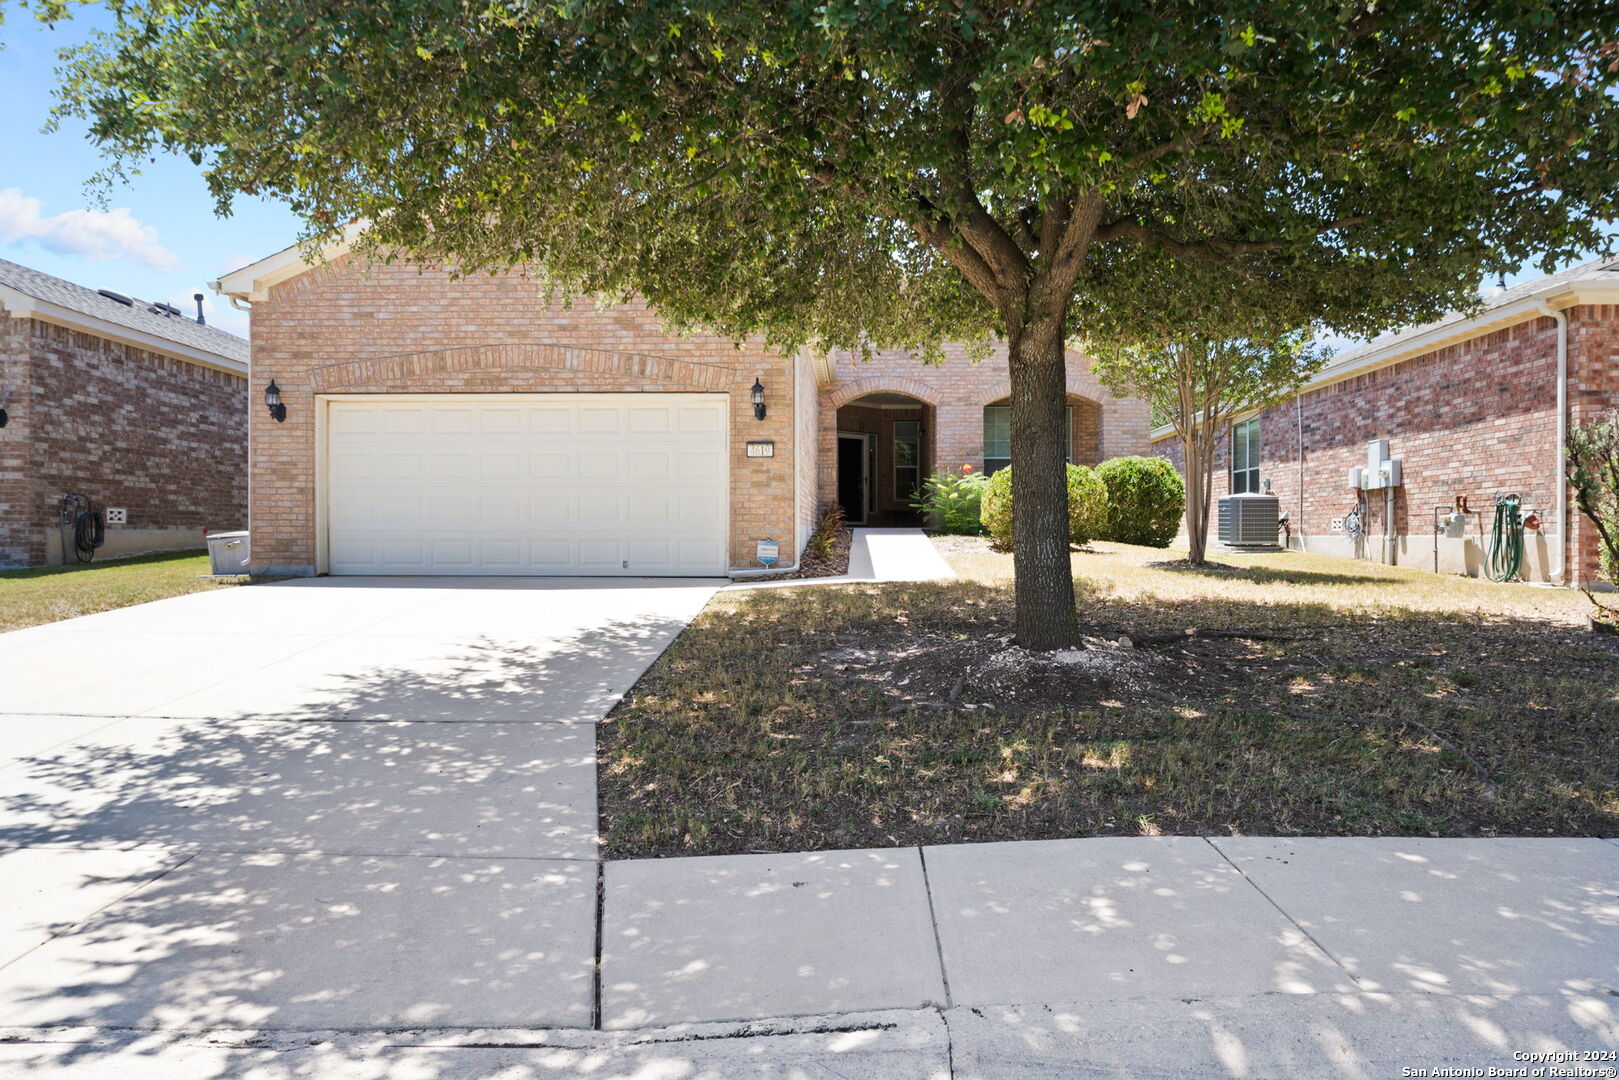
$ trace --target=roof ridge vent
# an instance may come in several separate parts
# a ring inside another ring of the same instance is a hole
[[[99,289],[98,295],[127,306],[134,307],[134,301],[132,297],[107,289]]]

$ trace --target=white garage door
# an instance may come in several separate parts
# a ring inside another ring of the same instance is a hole
[[[334,574],[367,574],[713,576],[726,571],[727,400],[724,395],[640,394],[406,395],[328,400],[326,513],[329,571]]]

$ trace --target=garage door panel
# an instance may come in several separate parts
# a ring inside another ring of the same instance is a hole
[[[533,540],[529,546],[529,559],[531,567],[542,572],[548,571],[564,574],[576,565],[575,546],[570,540]]]
[[[574,475],[573,455],[563,452],[546,451],[530,453],[529,476],[538,479],[555,479],[566,478]]]
[[[621,407],[615,405],[604,407],[583,407],[578,412],[577,430],[581,433],[595,433],[600,434],[617,433],[622,429],[621,414]]]
[[[670,410],[664,407],[631,407],[628,411],[628,431],[634,433],[664,433],[669,431],[671,426]]]
[[[607,524],[617,525],[622,519],[622,499],[615,495],[587,495],[578,497],[576,520],[596,526]]]
[[[676,455],[677,470],[676,475],[682,479],[706,480],[718,478],[723,473],[723,454],[707,451],[685,451]]]
[[[531,397],[459,395],[454,398],[330,400],[328,418],[326,519],[330,570],[334,573],[715,575],[725,570],[726,398],[716,395],[557,395]]]
[[[577,462],[579,476],[588,479],[617,479],[622,473],[618,452],[595,452],[593,453],[580,453]]]
[[[506,526],[519,525],[523,523],[522,500],[519,496],[481,496],[478,505],[478,521],[483,524],[496,524]]]
[[[717,410],[692,406],[681,406],[676,409],[678,420],[678,430],[687,433],[722,433],[727,412],[722,408]]]
[[[450,453],[440,452],[432,454],[429,475],[432,479],[443,480],[465,480],[473,477],[473,455],[469,453]]]
[[[473,502],[469,496],[435,495],[430,501],[430,517],[437,523],[451,523],[465,521],[471,517]]]
[[[702,525],[718,520],[722,511],[722,504],[720,499],[713,496],[697,495],[683,495],[678,499],[676,518],[678,522],[690,525]]]
[[[624,472],[627,477],[646,480],[668,478],[670,471],[670,462],[666,453],[654,451],[638,451],[625,454]]]
[[[431,542],[431,557],[433,566],[453,569],[472,570],[476,565],[473,555],[473,543],[466,539],[437,539]]]
[[[573,499],[566,497],[551,495],[530,498],[530,520],[538,527],[543,529],[547,526],[566,526],[574,520]]]
[[[478,410],[479,428],[484,434],[513,434],[523,431],[526,425],[523,411],[518,405],[509,406],[485,406]]]

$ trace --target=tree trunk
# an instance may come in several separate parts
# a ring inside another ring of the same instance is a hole
[[[1019,646],[1042,651],[1074,647],[1081,642],[1069,554],[1066,470],[1066,391],[1064,314],[1046,314],[1008,327],[1011,386],[1011,433],[1013,464],[1013,545],[1015,584],[1015,635]]]
[[[1196,567],[1205,564],[1209,517],[1212,498],[1213,452],[1214,439],[1212,430],[1201,421],[1195,421],[1182,438],[1187,492],[1186,517],[1189,550],[1188,561]]]

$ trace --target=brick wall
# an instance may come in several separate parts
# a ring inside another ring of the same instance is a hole
[[[794,366],[794,442],[793,447],[795,498],[797,505],[797,550],[801,550],[818,525],[821,509],[820,493],[818,489],[818,464],[819,440],[816,428],[819,421],[818,394],[813,366],[808,354],[797,357]]]
[[[1383,491],[1369,491],[1368,543],[1359,551],[1330,524],[1356,506],[1346,478],[1350,468],[1365,464],[1370,439],[1388,438],[1390,456],[1402,459],[1404,485],[1395,489],[1393,522],[1397,562],[1431,568],[1434,564],[1433,507],[1451,505],[1457,495],[1467,495],[1472,509],[1484,512],[1473,519],[1467,539],[1439,541],[1440,569],[1479,573],[1496,492],[1518,492],[1526,509],[1540,510],[1546,528],[1529,537],[1529,577],[1545,581],[1556,569],[1561,530],[1554,517],[1557,494],[1556,401],[1556,322],[1548,317],[1533,320],[1303,393],[1260,414],[1261,479],[1268,479],[1308,550],[1381,559],[1380,539],[1387,532]],[[1619,405],[1619,307],[1570,309],[1570,399],[1572,419]],[[1570,563],[1588,576],[1594,551],[1581,521],[1571,521],[1578,556]],[[1213,486],[1216,498],[1229,492],[1229,434],[1221,437]],[[1179,442],[1169,438],[1153,444],[1156,452],[1183,466]]]
[[[1569,385],[1567,393],[1571,425],[1592,420],[1613,409],[1619,409],[1619,305],[1588,305],[1569,311]],[[1570,510],[1576,565],[1582,582],[1598,579],[1598,540],[1594,526],[1571,506]]]
[[[110,526],[103,554],[200,545],[202,529],[225,530],[246,527],[246,379],[34,319],[6,320],[0,326],[4,371],[0,376],[0,395],[9,396],[10,424],[0,431],[0,500],[6,523],[0,534],[0,564],[33,566],[59,557],[57,523],[63,492],[86,493],[97,506],[127,509],[127,526]]]
[[[39,501],[37,476],[32,461],[30,390],[26,345],[27,321],[15,320],[0,309],[0,406],[7,410],[9,419],[6,428],[0,428],[0,567],[30,566],[44,560],[43,539],[39,532]]]
[[[755,566],[756,541],[767,537],[780,541],[782,563],[794,562],[801,517],[794,435],[795,399],[799,376],[794,363],[752,340],[738,346],[715,336],[671,334],[641,301],[600,308],[588,298],[569,304],[523,273],[456,279],[441,269],[411,265],[369,266],[347,257],[278,285],[253,311],[253,394],[273,378],[280,386],[289,417],[276,424],[261,407],[251,411],[253,560],[260,569],[309,574],[316,565],[315,393],[726,392],[730,399],[730,559],[733,566]],[[749,391],[756,377],[767,387],[767,418],[755,421]],[[764,439],[776,442],[774,458],[746,458],[745,442]]]
[[[840,408],[869,393],[905,393],[932,407],[926,455],[929,469],[956,470],[964,463],[983,468],[983,407],[1006,402],[1011,392],[1004,345],[980,363],[969,359],[963,346],[951,345],[942,364],[928,366],[907,352],[883,352],[866,362],[844,355],[837,356],[837,379],[821,389],[820,488],[823,500],[836,498],[836,432]],[[1115,397],[1100,385],[1082,353],[1070,351],[1067,358],[1069,402],[1074,405],[1074,461],[1088,464],[1108,458],[1149,452],[1148,407],[1139,399]]]

